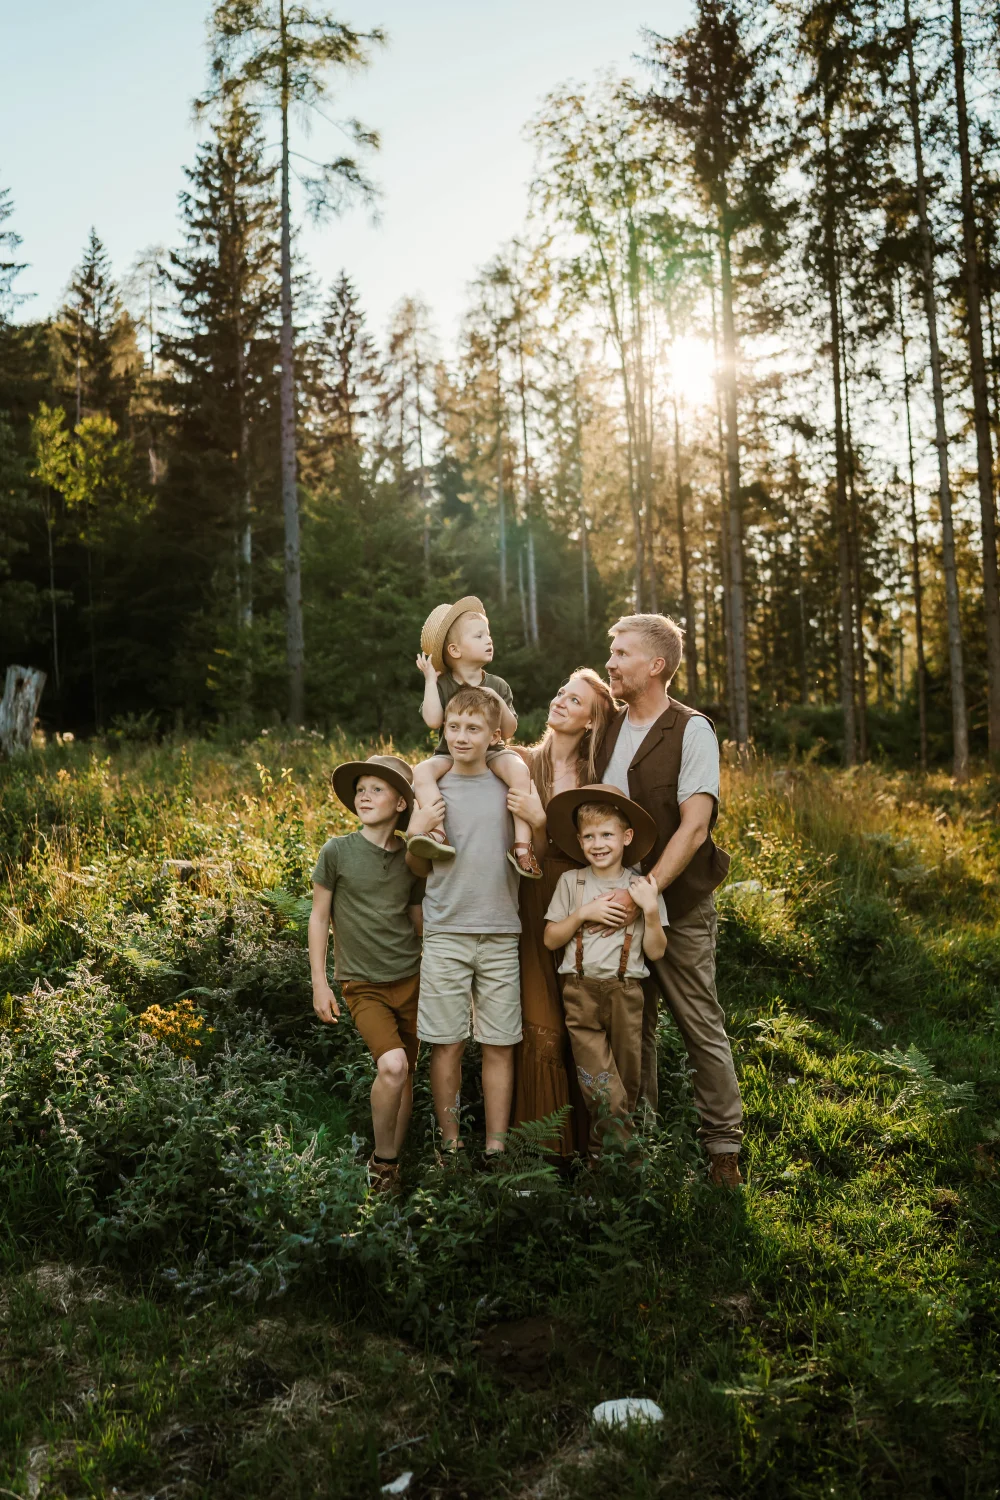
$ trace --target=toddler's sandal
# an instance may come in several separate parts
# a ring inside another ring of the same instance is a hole
[[[439,843],[429,835],[423,834],[414,834],[409,837],[407,841],[408,852],[419,858],[431,861],[447,862],[455,859],[456,851],[454,847],[446,843]]]
[[[507,851],[507,858],[517,872],[520,877],[533,880],[540,880],[543,876],[542,870],[538,863],[531,845],[527,844],[515,844],[512,849]],[[519,850],[526,854],[526,863],[522,864],[518,857]]]

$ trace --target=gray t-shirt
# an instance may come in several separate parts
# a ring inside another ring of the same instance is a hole
[[[513,841],[513,824],[506,805],[508,788],[489,770],[472,776],[450,771],[437,783],[446,807],[445,825],[448,840],[457,850],[454,861],[435,861],[427,879],[423,907],[425,933],[445,932],[518,934],[521,930],[518,912],[518,876],[505,856]]]
[[[702,716],[693,716],[687,723],[683,736],[677,793],[678,804],[682,803],[697,793],[707,793],[718,801],[720,793],[720,758],[718,741],[711,723]],[[655,721],[635,726],[627,716],[623,723],[609,763],[602,779],[603,784],[613,786],[628,794],[628,767]]]

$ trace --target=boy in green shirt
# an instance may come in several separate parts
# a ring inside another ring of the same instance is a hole
[[[336,767],[332,781],[338,799],[358,817],[362,827],[354,833],[329,839],[320,852],[313,874],[313,904],[308,933],[314,1011],[323,1022],[335,1024],[341,1011],[327,975],[327,954],[330,926],[334,928],[336,978],[351,1016],[376,1061],[377,1073],[370,1092],[375,1148],[367,1166],[372,1191],[394,1193],[399,1187],[398,1159],[412,1110],[412,1078],[418,1051],[416,1026],[421,948],[423,883],[407,867],[404,847],[395,836],[397,827],[406,826],[413,804],[411,767],[397,756],[376,755]]]

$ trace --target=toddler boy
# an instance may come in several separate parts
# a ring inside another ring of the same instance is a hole
[[[497,696],[499,710],[499,742],[488,750],[487,767],[510,789],[530,791],[530,772],[521,757],[502,743],[516,732],[517,722],[510,685],[485,669],[493,660],[493,646],[483,604],[476,596],[467,596],[456,603],[438,605],[424,624],[417,664],[426,681],[421,713],[428,728],[441,729],[451,700],[463,687],[478,687]],[[443,732],[434,756],[418,765],[413,775],[417,804],[423,806],[433,794],[434,785],[451,769],[448,749]],[[521,877],[540,880],[542,873],[532,848],[530,826],[521,818],[514,818],[514,846],[503,853]],[[431,862],[454,858],[454,844],[446,842],[443,829],[435,829],[422,836],[415,852]]]
[[[427,876],[424,903],[424,939],[417,1024],[418,1038],[432,1045],[430,1076],[436,1115],[445,1152],[461,1150],[459,1123],[462,1060],[472,1020],[474,1037],[482,1047],[482,1082],[486,1120],[486,1156],[503,1153],[513,1091],[513,1049],[522,1037],[518,945],[520,929],[516,875],[503,855],[509,843],[511,818],[506,806],[507,788],[487,767],[487,751],[500,735],[500,705],[497,696],[478,687],[463,687],[451,697],[443,724],[451,761],[438,785],[455,851],[453,860],[430,862],[417,858],[411,841],[406,859],[414,873]],[[414,816],[414,828],[423,828],[433,814],[420,809]]]
[[[571,859],[583,854],[589,869],[563,873],[546,912],[544,943],[551,950],[565,949],[559,971],[563,977],[563,1008],[579,1080],[591,1116],[591,1154],[600,1150],[602,1129],[627,1141],[640,1087],[642,1045],[643,979],[648,972],[642,957],[661,958],[666,948],[666,907],[654,881],[624,867],[624,856],[638,863],[652,847],[656,836],[655,822],[642,808],[611,786],[586,786],[555,795],[548,805],[549,836]],[[600,1101],[606,1101],[607,1120],[599,1120]]]
[[[360,830],[328,840],[320,852],[313,874],[313,907],[307,928],[314,1010],[322,1021],[334,1024],[341,1011],[327,975],[327,950],[331,920],[335,939],[335,973],[351,1016],[375,1059],[377,1072],[370,1094],[375,1147],[368,1164],[369,1182],[375,1193],[397,1193],[399,1186],[399,1156],[412,1110],[412,1078],[418,1051],[416,1024],[419,984],[422,883],[408,868],[404,850],[394,835],[398,826],[406,824],[413,804],[411,767],[394,755],[373,755],[366,760],[343,763],[332,774],[336,796],[361,822]]]

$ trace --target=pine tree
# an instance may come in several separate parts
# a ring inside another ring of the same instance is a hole
[[[906,77],[906,92],[911,124],[911,143],[914,165],[915,203],[920,262],[920,280],[927,328],[935,419],[935,441],[938,457],[938,496],[941,520],[951,698],[954,775],[959,782],[967,779],[969,755],[963,640],[955,544],[941,352],[939,344],[934,256],[934,235],[931,227],[923,151],[923,135],[914,48],[914,29],[909,0],[904,0],[904,34]]]
[[[650,33],[652,60],[660,76],[659,88],[645,99],[646,108],[673,128],[682,146],[688,169],[708,205],[719,262],[722,319],[721,377],[725,423],[729,585],[729,627],[732,637],[732,734],[742,747],[750,736],[743,500],[740,456],[739,389],[736,308],[733,267],[735,241],[750,229],[769,234],[776,225],[771,191],[778,163],[767,141],[769,118],[769,86],[763,70],[769,42],[754,32],[754,8],[745,0],[697,0],[694,24],[672,40]]]
[[[977,477],[981,524],[983,586],[988,684],[988,743],[991,756],[1000,756],[1000,582],[997,559],[997,523],[993,484],[993,453],[990,426],[989,398],[982,323],[977,217],[975,208],[965,75],[966,69],[961,0],[952,0],[952,51],[961,184],[963,274],[977,460]]]
[[[281,322],[281,486],[285,531],[286,633],[289,686],[288,711],[290,723],[300,724],[304,713],[304,647],[301,584],[301,558],[296,449],[296,406],[292,282],[289,119],[292,106],[314,106],[328,96],[331,69],[357,69],[368,63],[368,46],[385,40],[382,31],[359,32],[325,12],[279,0],[222,0],[213,12],[215,90],[203,101],[206,105],[225,97],[254,95],[279,112],[281,133],[280,186]],[[371,191],[354,158],[342,156],[321,165],[317,176],[305,180],[315,215],[337,209],[350,191]],[[350,130],[358,144],[377,146],[377,136],[351,121]]]
[[[321,322],[316,357],[317,369],[313,393],[317,429],[316,440],[323,445],[333,444],[335,448],[359,449],[365,437],[371,438],[375,412],[379,398],[382,378],[377,350],[365,326],[365,318],[357,292],[346,271],[342,271],[331,289]]]
[[[122,303],[119,290],[113,278],[109,258],[95,229],[91,229],[81,262],[71,280],[67,299],[57,319],[55,330],[64,370],[63,387],[67,402],[77,424],[88,414],[105,413],[127,432],[131,400],[141,362],[136,343],[134,326]]]
[[[179,202],[187,244],[171,255],[169,271],[177,303],[177,332],[162,338],[161,351],[171,371],[169,401],[176,413],[162,513],[178,563],[178,603],[187,595],[184,611],[196,612],[207,590],[221,590],[232,624],[239,667],[237,692],[244,714],[249,706],[251,641],[248,633],[254,617],[254,529],[258,506],[266,507],[267,492],[275,477],[278,328],[280,292],[277,234],[276,168],[265,165],[265,144],[258,119],[237,101],[230,104],[213,126],[211,139],[200,148]]]

